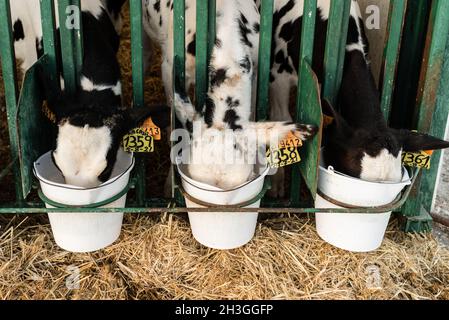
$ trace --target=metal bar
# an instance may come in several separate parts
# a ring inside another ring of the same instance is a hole
[[[384,75],[379,87],[382,87],[382,93],[381,108],[385,118],[388,121],[390,117],[392,98],[395,83],[398,61],[401,45],[402,32],[405,19],[405,15],[407,0],[393,0],[390,4],[387,33],[388,37],[384,51],[384,55],[383,59],[384,63],[382,73]]]
[[[346,46],[351,3],[351,1],[331,1],[330,15],[329,15],[324,63],[324,89],[323,93],[325,98],[329,100],[334,105],[337,93],[341,83],[343,71]]]
[[[48,65],[46,67],[47,71],[47,75],[51,83],[53,88],[59,88],[60,85],[58,73],[57,59],[56,42],[56,32],[55,34],[56,26],[54,0],[40,0],[42,30],[43,34],[43,46],[45,54],[49,57],[48,61]]]
[[[203,108],[208,87],[208,30],[209,22],[208,23],[209,12],[208,7],[209,1],[196,1],[196,56],[195,60],[196,66],[196,87],[195,91],[196,97],[196,106],[199,111]]]
[[[78,11],[78,16],[72,5],[72,0],[59,0],[58,5],[60,28],[60,38],[61,46],[62,66],[65,90],[69,92],[75,92],[77,85],[77,74],[78,72],[77,67],[76,54],[74,49],[76,46],[73,29],[78,27],[81,19],[81,12]]]
[[[143,19],[142,6],[142,0],[131,0],[130,5],[131,40],[132,64],[133,94],[133,108],[140,108],[144,107],[144,87],[145,81],[144,77],[143,32],[142,17]],[[146,197],[146,185],[145,181],[146,173],[144,158],[139,157],[135,174],[137,180],[136,183],[136,190],[137,200],[140,205],[143,205]]]
[[[174,16],[173,22],[174,26],[173,31],[174,51],[174,55],[173,59],[174,63],[173,72],[173,94],[176,92],[186,92],[185,83],[185,69],[186,47],[186,43],[185,39],[186,35],[185,26],[185,0],[174,1],[174,8],[173,12]],[[181,201],[182,197],[178,191],[177,193],[175,174],[176,170],[172,164],[171,176],[172,192],[172,197]],[[175,129],[175,111],[174,100],[171,109],[171,128]],[[175,142],[171,140],[171,147],[173,148]]]
[[[174,17],[173,21],[174,25],[174,32],[173,36],[174,46],[174,63],[175,75],[179,81],[178,82],[174,81],[174,87],[178,84],[184,86],[181,88],[175,88],[184,91],[185,89],[185,59],[186,55],[185,36],[185,0],[174,1]]]
[[[259,54],[258,65],[258,72],[257,111],[257,120],[262,121],[266,120],[268,116],[269,96],[270,75],[271,61],[271,53],[273,21],[273,0],[262,0],[260,12],[261,13],[260,32]]]
[[[16,120],[16,114],[18,102],[18,93],[17,78],[15,60],[14,42],[13,42],[9,0],[0,0],[0,53],[5,93],[6,110],[9,134],[11,158],[16,160],[18,157],[18,140]],[[19,202],[23,200],[23,194],[21,186],[21,177],[18,162],[16,162],[13,168],[15,183],[15,188],[16,198]]]
[[[298,88],[299,88],[296,100],[296,121],[301,122],[301,109],[306,103],[306,95],[302,94],[304,88],[301,84],[305,83],[304,78],[305,75],[300,71],[303,69],[302,63],[306,62],[311,66],[313,62],[313,57],[314,41],[317,5],[317,0],[304,1],[302,33],[301,38],[300,58],[299,56],[300,66],[298,72]],[[294,206],[300,206],[300,190],[301,186],[300,173],[300,168],[299,164],[294,166],[292,170],[291,189],[291,204]]]
[[[421,72],[421,80],[418,98],[418,115],[416,127],[420,132],[429,132],[437,137],[444,138],[444,133],[448,113],[447,106],[443,106],[446,98],[447,92],[441,92],[438,96],[440,83],[443,83],[442,91],[447,87],[447,72],[443,73],[443,66],[445,54],[449,36],[447,30],[449,30],[449,1],[445,0],[435,0],[432,5],[432,9],[430,19],[424,60]],[[404,207],[403,214],[408,217],[412,217],[418,215],[422,204],[429,213],[431,208],[438,172],[440,152],[436,152],[433,158],[431,170],[422,173],[422,178],[417,183],[412,191],[411,196]],[[442,75],[446,79],[446,83],[441,82]],[[440,96],[440,104],[437,103]],[[433,125],[431,121],[436,121]]]

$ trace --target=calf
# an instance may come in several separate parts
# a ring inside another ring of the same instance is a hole
[[[291,131],[301,140],[306,140],[315,134],[317,127],[286,122],[251,122],[252,107],[251,102],[254,69],[257,62],[258,38],[252,36],[248,30],[258,23],[259,16],[254,4],[245,0],[226,1],[217,0],[217,36],[215,45],[212,52],[209,74],[209,87],[205,105],[196,110],[185,95],[176,95],[175,100],[175,106],[178,119],[189,129],[193,129],[193,139],[190,145],[192,161],[188,166],[190,176],[195,180],[227,190],[234,188],[250,180],[254,173],[254,166],[256,162],[258,146],[277,142]]]
[[[116,56],[119,45],[118,25],[113,23],[118,21],[120,7],[124,0],[114,1],[85,0],[81,2],[82,11],[81,16],[83,28],[83,43],[84,55],[79,84],[75,93],[69,94],[64,91],[58,98],[48,102],[55,115],[58,126],[57,146],[53,154],[54,162],[60,169],[68,184],[83,187],[94,187],[110,178],[123,135],[131,128],[152,114],[155,122],[161,126],[167,125],[166,108],[155,111],[149,109],[127,110],[121,106],[121,94],[120,68]],[[12,17],[14,29],[15,46],[17,57],[23,61],[21,66],[24,71],[31,66],[42,52],[42,34],[39,5],[39,0],[11,1]],[[47,91],[55,89],[46,87]]]
[[[389,181],[396,182],[401,179],[401,151],[416,151],[424,149],[437,149],[449,147],[449,143],[426,135],[414,133],[407,130],[395,130],[388,127],[381,113],[379,95],[366,57],[369,47],[358,2],[354,0],[351,3],[343,80],[339,95],[339,108],[343,114],[339,114],[326,102],[327,109],[334,114],[336,121],[325,133],[325,149],[324,156],[327,164],[344,173],[355,177],[371,181]],[[275,8],[273,18],[273,37],[270,81],[270,95],[271,103],[270,120],[292,120],[289,110],[289,99],[291,87],[297,87],[302,19],[304,0],[275,0]],[[318,0],[317,5],[315,40],[313,58],[313,68],[322,84],[324,72],[323,64],[328,20],[331,2],[327,0]],[[272,196],[284,196],[282,171],[273,184]]]

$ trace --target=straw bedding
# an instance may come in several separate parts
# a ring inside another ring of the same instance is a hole
[[[76,254],[63,251],[55,245],[46,216],[0,216],[0,299],[449,299],[449,250],[441,245],[430,235],[410,235],[399,232],[396,221],[392,221],[382,247],[375,252],[367,254],[354,254],[337,249],[323,242],[316,233],[313,220],[296,216],[281,216],[260,221],[255,238],[243,248],[227,251],[212,250],[199,245],[192,237],[186,215],[126,215],[121,237],[114,245],[93,254]],[[146,101],[155,103],[164,101],[159,65],[157,60],[147,75],[146,90]],[[158,164],[149,170],[150,191],[160,190],[169,160],[160,157],[161,151],[148,160]],[[131,77],[129,50],[129,27],[126,27],[120,58],[123,63],[125,101],[130,101]],[[0,113],[0,168],[7,162],[6,121],[3,108]],[[12,195],[12,187],[0,189],[0,202]],[[3,88],[0,89],[0,106],[4,106]],[[79,281],[73,277],[73,270],[79,270]]]

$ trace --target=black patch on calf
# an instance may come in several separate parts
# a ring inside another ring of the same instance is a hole
[[[24,40],[25,36],[22,21],[19,19],[17,19],[14,24],[13,27],[13,35],[14,41]]]
[[[155,11],[159,13],[160,11],[160,0],[157,0],[154,4],[153,6]]]
[[[166,4],[166,7],[169,8],[171,4],[171,2],[172,1],[168,0]]]
[[[226,111],[223,121],[227,123],[232,130],[239,130],[243,128],[241,126],[236,124],[236,123],[240,118],[237,114],[235,110],[231,109]]]
[[[260,24],[256,22],[255,24],[254,22],[253,29],[255,32],[255,33],[259,33],[260,31]]]
[[[188,44],[187,48],[187,52],[192,55],[195,56],[196,52],[196,34],[194,34],[193,37],[192,41]]]
[[[244,73],[250,73],[252,66],[250,58],[247,54],[240,62],[240,64],[239,64],[242,69]]]
[[[160,16],[159,25],[162,26],[163,20],[162,19],[162,15]]]
[[[126,1],[127,0],[107,0],[106,3],[106,7],[109,12],[112,13],[115,19],[118,18],[119,15],[123,6]]]
[[[213,100],[208,96],[207,95],[205,102],[206,107],[205,109],[204,116],[204,120],[206,124],[207,124],[209,128],[212,126],[213,122],[214,115],[215,109],[215,104]]]
[[[222,83],[223,84],[226,79],[226,77],[227,69],[219,68],[221,69],[216,70],[212,68],[211,67],[210,74],[210,84],[211,88],[219,87]]]
[[[359,43],[359,34],[356,21],[354,18],[355,17],[350,16],[349,22],[348,33],[347,43],[350,44],[355,44]]]
[[[241,41],[246,45],[251,48],[253,47],[252,43],[249,40],[248,35],[252,33],[251,31],[252,30],[247,27],[248,21],[245,16],[241,13],[238,21],[239,25],[239,29],[241,37]]]
[[[222,41],[220,39],[216,38],[215,41],[215,47],[217,48],[221,48],[222,46]]]
[[[235,100],[234,101],[232,97],[228,96],[226,100],[226,102],[229,108],[235,108],[239,106],[240,106],[240,101],[237,99]]]

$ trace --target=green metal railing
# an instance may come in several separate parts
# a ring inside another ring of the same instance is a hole
[[[388,119],[395,110],[394,100],[397,88],[411,95],[417,93],[409,88],[403,89],[397,81],[406,81],[408,71],[401,50],[411,50],[416,64],[419,56],[419,33],[427,33],[427,42],[423,51],[425,59],[421,66],[418,102],[414,113],[408,109],[408,113],[413,115],[414,127],[422,131],[430,131],[434,136],[443,137],[449,110],[449,75],[443,73],[443,63],[449,64],[448,52],[449,4],[448,0],[434,0],[424,8],[411,1],[403,0],[391,0],[388,22],[388,35],[384,48],[382,75],[380,81],[382,111]],[[32,174],[23,158],[23,146],[20,142],[20,132],[24,132],[17,118],[21,108],[17,83],[9,7],[10,0],[0,0],[0,51],[4,81],[12,163],[1,170],[3,177],[11,168],[13,172],[16,190],[16,203],[9,205],[0,205],[0,213],[41,213],[54,211],[42,207],[42,203],[33,203],[26,200],[32,189],[32,184],[20,172]],[[59,34],[55,31],[55,9],[63,20],[69,14],[66,10],[69,5],[79,6],[80,0],[59,0],[57,9],[53,0],[40,0],[42,17],[44,59],[37,62],[46,66],[52,86],[59,88],[58,70],[62,70],[67,90],[74,90],[79,80],[79,74],[82,63],[82,29],[77,30],[67,29],[62,22]],[[313,54],[317,6],[317,0],[305,0],[301,36],[300,61],[295,120],[322,126],[322,115],[320,105],[321,92],[316,77],[311,69]],[[316,209],[310,208],[317,191],[317,175],[321,132],[301,149],[302,162],[292,168],[290,198],[287,202],[263,201],[264,207],[256,211],[266,212],[315,213]],[[330,101],[335,101],[342,77],[350,8],[350,0],[331,2],[324,59],[324,71],[323,96]],[[195,101],[198,107],[203,105],[208,84],[208,65],[215,38],[216,6],[215,0],[196,1],[196,79]],[[399,210],[403,206],[402,213],[408,217],[407,229],[420,231],[428,228],[429,217],[422,211],[430,211],[440,155],[438,151],[433,159],[433,168],[415,178],[413,189],[409,188],[403,197],[389,209]],[[260,39],[257,102],[257,120],[267,120],[269,101],[270,69],[274,0],[261,0]],[[82,211],[145,213],[164,211],[174,213],[187,211],[177,206],[182,204],[174,182],[173,199],[150,199],[145,193],[145,167],[143,161],[138,161],[131,187],[136,189],[136,202],[124,209],[78,209]],[[130,0],[133,85],[133,107],[144,107],[144,88],[142,0]],[[175,0],[174,5],[174,86],[176,90],[184,89],[175,86],[185,86],[185,59],[186,55],[185,28],[185,0]],[[32,87],[33,81],[24,81],[24,88],[20,91],[24,102],[43,103],[34,87],[33,93],[35,99],[26,99],[28,87]],[[411,20],[419,16],[418,30],[412,35]],[[431,10],[428,26],[425,21],[424,9]],[[61,43],[60,50],[62,65],[58,65],[58,39]],[[312,195],[307,199],[301,198],[303,188]],[[217,208],[199,209],[199,211],[223,211]],[[338,210],[332,209],[333,212],[353,212],[353,209]],[[373,212],[377,209],[363,208],[363,212]],[[31,69],[28,76],[34,76]]]

